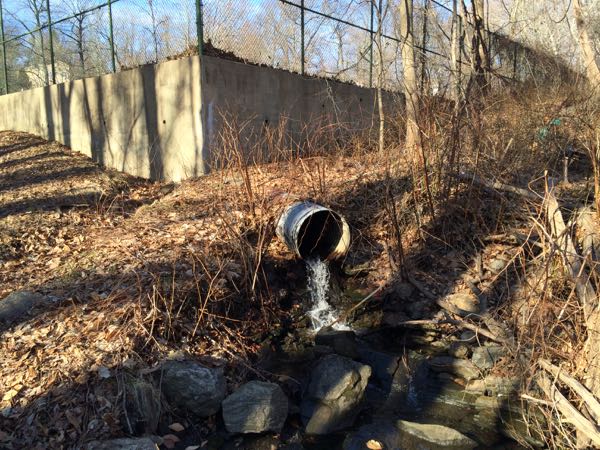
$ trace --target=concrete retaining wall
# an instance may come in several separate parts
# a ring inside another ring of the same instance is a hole
[[[103,165],[146,178],[177,181],[204,173],[210,159],[208,155],[220,152],[217,138],[223,123],[223,114],[233,117],[239,122],[248,122],[245,130],[258,136],[268,126],[276,126],[282,115],[286,117],[287,132],[300,136],[306,123],[316,122],[339,123],[353,130],[367,129],[375,125],[375,90],[314,78],[307,78],[284,71],[204,56],[204,79],[201,84],[200,58],[191,57],[107,75],[0,96],[0,129],[29,132],[64,144],[91,157]],[[390,96],[385,102],[390,104],[394,101]]]
[[[29,132],[64,144],[91,157],[103,165],[146,178],[178,180],[203,173],[200,79],[200,58],[193,57],[107,75],[0,96],[0,129]]]
[[[203,57],[204,64],[203,101],[206,115],[204,123],[205,129],[204,135],[212,154],[219,151],[219,133],[222,128],[224,120],[231,120],[243,123],[246,135],[253,133],[257,136],[264,132],[265,127],[277,127],[281,119],[285,120],[287,131],[298,143],[317,127],[334,125],[349,132],[358,132],[378,127],[375,90],[321,78],[307,77],[281,70],[255,66],[208,56]],[[401,97],[384,92],[384,109],[390,110],[401,106]]]

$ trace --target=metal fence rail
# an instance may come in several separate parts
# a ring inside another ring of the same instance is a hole
[[[0,93],[8,93],[123,70],[168,59],[200,53],[237,59],[250,63],[261,64],[309,75],[328,77],[365,86],[375,86],[379,74],[383,74],[382,85],[389,89],[398,89],[402,83],[401,47],[402,41],[398,31],[398,0],[0,0]],[[432,92],[444,91],[450,78],[449,55],[449,23],[452,11],[443,0],[415,0],[414,18],[417,56],[423,76]],[[488,33],[488,41],[493,54],[494,69],[505,76],[514,77],[532,68],[523,62],[524,49],[493,33]],[[382,35],[379,43],[375,37],[380,26]]]

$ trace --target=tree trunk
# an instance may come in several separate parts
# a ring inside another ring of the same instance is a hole
[[[459,50],[461,53],[460,58],[465,57],[464,60],[467,64],[470,60],[470,65],[466,65],[461,66],[462,76],[469,84],[474,71],[473,50],[473,27],[469,25],[470,23],[469,14],[465,4],[464,0],[458,0],[459,7],[460,23],[462,26],[460,39],[459,44]],[[466,91],[469,87],[467,84]]]
[[[584,309],[588,333],[588,337],[585,346],[584,357],[582,362],[580,362],[580,366],[585,368],[586,378],[584,383],[592,392],[595,396],[600,396],[600,312],[596,304],[591,307],[584,304]],[[581,0],[573,0],[573,8],[579,43],[588,79],[592,89],[593,97],[598,98],[598,90],[600,87],[600,69],[597,64],[593,45],[588,32],[581,6]],[[598,142],[596,142],[596,147],[590,150],[592,161],[594,168],[594,189],[596,193],[596,203],[598,200],[598,189],[600,174],[598,164]],[[600,214],[597,210],[595,214]]]
[[[83,27],[84,27],[83,22],[83,17],[85,16],[80,16],[80,20],[78,21],[77,32],[77,51],[79,59],[81,70],[81,77],[85,77],[86,74],[85,61]]]
[[[404,91],[406,107],[406,128],[405,149],[407,156],[413,160],[414,180],[420,179],[419,184],[425,192],[431,215],[435,218],[435,214],[426,158],[420,131],[418,117],[420,106],[419,86],[415,59],[413,22],[413,0],[400,0],[400,15],[401,51],[404,80]]]
[[[338,53],[337,58],[337,71],[339,72],[343,71],[345,67],[344,56],[343,40],[343,36],[340,30],[336,28],[335,32],[337,40]]]
[[[461,19],[458,15],[457,6],[457,0],[453,0],[452,7],[451,50],[452,90],[452,96],[457,105],[462,98],[461,89],[462,82],[461,71],[461,36],[462,32],[461,28]]]
[[[413,8],[413,0],[400,0],[400,6],[401,34],[402,42],[401,47],[404,81],[404,90],[406,105],[406,134],[405,149],[409,154],[415,154],[421,146],[420,136],[418,127],[417,114],[419,105],[418,84],[415,60],[413,24],[412,16]]]
[[[485,89],[487,85],[487,74],[490,69],[490,60],[485,38],[487,31],[484,24],[484,0],[472,0],[473,24],[473,44],[472,48],[473,56],[473,67],[477,84],[481,89]]]
[[[455,181],[452,175],[458,171],[460,151],[460,137],[461,119],[465,98],[462,82],[462,60],[461,56],[463,40],[462,18],[458,14],[458,9],[457,0],[453,0],[452,7],[451,50],[451,65],[452,89],[451,93],[454,104],[450,127],[451,131],[448,149],[449,151],[447,160],[443,157],[439,162],[438,177],[441,185],[445,173],[446,175],[444,190],[444,198],[448,199],[451,191],[452,185]]]
[[[420,81],[420,88],[419,92],[422,97],[425,92],[425,87],[427,79],[427,59],[426,50],[428,43],[428,21],[430,5],[431,0],[425,0],[424,5],[423,13],[422,36],[420,55],[420,64],[421,68]]]
[[[34,2],[30,3],[30,8],[34,14],[36,26],[39,30],[40,46],[40,54],[42,61],[44,79],[44,83],[47,87],[49,84],[49,74],[46,60],[44,38],[41,17],[41,7]]]
[[[582,54],[588,79],[596,95],[598,95],[597,91],[600,87],[600,69],[595,59],[595,51],[587,29],[587,25],[583,16],[581,0],[574,0],[573,4],[574,8],[579,44]]]
[[[383,20],[382,1],[380,0],[378,5],[375,5],[377,13],[377,23],[378,21],[376,36],[376,43],[378,51],[378,66],[377,89],[377,96],[379,120],[379,138],[378,145],[380,154],[383,155],[385,143],[385,115],[383,107],[382,91],[384,79],[384,68],[382,40],[382,28]],[[374,2],[377,0],[371,0]]]

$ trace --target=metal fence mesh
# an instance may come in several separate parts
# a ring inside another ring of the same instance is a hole
[[[188,55],[196,52],[198,42],[195,23],[196,19],[195,0],[146,0],[138,2],[132,2],[128,0],[122,0],[112,6],[115,52],[115,56],[118,69],[132,68],[145,64],[159,62],[182,55]]]
[[[199,34],[204,53],[316,76],[328,77],[365,86],[374,86],[381,80],[382,87],[393,90],[401,88],[402,76],[399,0],[71,0],[0,0],[1,24],[4,38],[0,34],[0,93],[11,92],[117,71],[198,53]],[[445,92],[450,79],[450,43],[451,3],[446,0],[414,0],[413,19],[417,68],[433,93]],[[495,39],[490,39],[494,66],[503,76],[516,76],[530,70],[523,62],[524,51]],[[381,43],[375,37],[381,19]]]
[[[53,49],[55,60],[56,84],[74,79],[103,74],[111,70],[110,63],[111,59],[108,35],[106,9],[100,6],[102,2],[91,0],[70,0],[59,4],[50,3],[52,19],[59,19],[78,15],[57,24],[53,27]],[[47,60],[47,65],[51,64]]]
[[[262,0],[250,1],[228,0],[204,0],[203,5],[204,39],[210,49],[218,49],[224,52],[232,53],[241,59],[253,63],[262,64],[289,70],[299,71],[301,47],[300,36],[300,10],[276,0]]]

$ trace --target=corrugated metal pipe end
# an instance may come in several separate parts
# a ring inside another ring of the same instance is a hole
[[[330,260],[342,257],[347,253],[350,245],[350,230],[346,221],[340,214],[325,207],[308,201],[300,201],[291,204],[285,208],[279,219],[276,230],[278,237],[298,256],[304,259],[317,257],[323,260]]]

